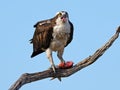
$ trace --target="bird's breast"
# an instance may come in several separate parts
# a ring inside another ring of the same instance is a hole
[[[66,45],[69,35],[70,34],[65,33],[67,34],[63,33],[65,34],[61,33],[60,34],[55,36],[55,38],[53,38],[51,44],[50,43],[50,47],[53,51],[57,51],[64,48]]]
[[[64,48],[65,47],[69,37],[70,32],[70,28],[71,27],[67,26],[62,25],[64,26],[59,25],[61,26],[55,26],[53,32],[53,36],[52,34],[53,38],[52,41],[50,45],[50,47],[53,51],[57,51]]]

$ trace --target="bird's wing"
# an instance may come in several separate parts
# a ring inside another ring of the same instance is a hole
[[[44,52],[44,50],[48,48],[50,44],[52,38],[53,26],[52,26],[50,21],[48,20],[43,21],[39,22],[33,26],[36,28],[33,36],[33,39],[31,39],[31,43],[33,43],[33,52],[31,56],[32,57],[33,57],[43,52]]]
[[[73,24],[69,21],[70,25],[70,35],[67,42],[66,46],[72,41],[73,37],[74,28]]]

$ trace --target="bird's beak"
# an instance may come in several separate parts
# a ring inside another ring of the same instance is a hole
[[[64,16],[63,14],[61,18],[64,23],[66,22],[67,18],[67,17],[64,13]]]

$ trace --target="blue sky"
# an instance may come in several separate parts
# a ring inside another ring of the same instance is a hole
[[[18,0],[20,1],[14,0],[2,0],[0,3],[0,24],[1,28],[0,33],[0,42],[1,40],[0,48],[1,46],[0,52],[1,56],[0,57],[1,62],[0,67],[1,74],[0,77],[0,85],[2,90],[6,90],[19,78],[21,74],[26,73],[30,73],[42,71],[47,69],[50,65],[50,64],[46,57],[45,53],[42,54],[36,57],[31,59],[30,56],[32,52],[32,45],[29,44],[29,40],[32,38],[34,31],[33,25],[38,21],[50,18],[54,16],[56,12],[63,10],[67,11],[69,14],[70,20],[73,22],[75,30],[74,33],[74,38],[71,44],[65,49],[64,56],[65,59],[74,61],[75,64],[80,61],[92,54],[99,48],[114,34],[116,29],[120,24],[120,0],[88,0],[71,1],[65,0],[53,0],[49,1],[45,0],[39,1],[41,0]],[[71,90],[75,89],[88,90],[120,90],[120,59],[119,55],[120,51],[120,38],[118,38],[109,50],[93,64],[69,77],[62,79],[62,82],[60,82],[56,79],[50,82],[50,78],[24,85],[20,90],[38,90],[42,89],[43,90],[66,90],[64,89]],[[54,53],[54,59],[56,64],[60,63],[57,57],[56,58],[56,53]]]

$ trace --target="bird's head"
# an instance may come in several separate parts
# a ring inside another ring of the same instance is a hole
[[[59,11],[61,12],[57,12],[56,14],[57,20],[56,18],[56,23],[67,23],[69,19],[68,13],[65,11]]]

